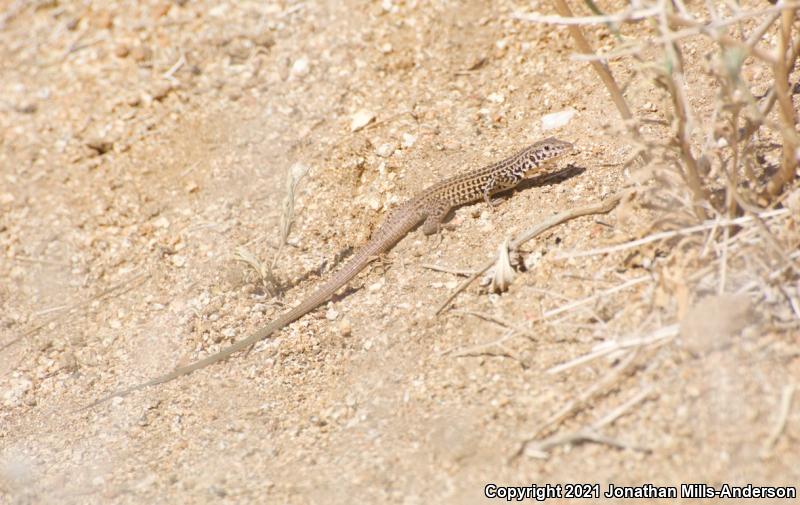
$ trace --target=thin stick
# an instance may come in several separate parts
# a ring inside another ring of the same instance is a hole
[[[609,212],[616,207],[623,195],[619,193],[608,198],[604,201],[598,204],[593,204],[562,212],[545,220],[541,223],[525,231],[511,242],[510,248],[516,249],[526,242],[551,228],[575,218],[593,214],[604,214]],[[474,273],[460,284],[451,294],[437,309],[435,313],[438,315],[449,305],[456,296],[498,261],[496,257],[480,266]]]
[[[422,264],[421,266],[428,269],[441,272],[448,273],[461,276],[468,276],[474,274],[473,270],[459,269],[433,264]]]
[[[516,453],[512,455],[511,459],[515,459],[523,454],[526,450],[529,444],[534,443],[537,437],[551,426],[564,420],[579,410],[586,403],[591,399],[602,392],[607,390],[614,385],[622,378],[624,373],[628,372],[633,366],[638,355],[638,347],[620,363],[606,374],[601,380],[597,381],[578,397],[571,401],[554,414],[540,424],[529,437],[522,441]]]
[[[786,215],[790,213],[789,209],[784,208],[763,212],[753,216],[743,216],[738,218],[721,220],[710,220],[698,225],[677,230],[656,233],[643,238],[612,246],[581,251],[575,251],[567,253],[560,253],[556,254],[555,259],[565,259],[611,253],[637,247],[641,245],[682,235],[687,235],[710,229],[716,226],[735,226],[747,223],[754,220],[756,217],[764,219]]]
[[[525,452],[539,458],[547,457],[547,451],[560,445],[577,443],[589,441],[623,449],[631,449],[650,453],[649,449],[621,442],[601,434],[599,430],[603,427],[613,422],[634,406],[649,396],[652,392],[652,386],[646,386],[631,398],[598,420],[589,427],[564,435],[555,435],[534,443],[527,447]]]
[[[624,22],[642,20],[656,15],[660,10],[660,6],[656,6],[642,10],[628,9],[625,11],[610,15],[594,16],[548,15],[541,15],[534,13],[514,13],[513,17],[520,20],[536,23],[563,25],[584,25],[607,24],[611,23],[618,24]]]
[[[792,401],[796,388],[796,384],[790,384],[783,387],[779,416],[776,423],[765,443],[761,452],[761,457],[765,458],[769,457],[778,439],[783,432],[786,424],[791,407]]]
[[[783,138],[783,155],[780,168],[768,183],[767,192],[774,197],[782,191],[784,186],[793,180],[796,173],[798,140],[796,132],[796,118],[792,101],[792,96],[789,86],[789,68],[794,67],[794,61],[787,63],[786,59],[792,37],[791,33],[795,15],[794,10],[787,9],[782,12],[777,62],[773,68],[775,79],[774,87],[779,107],[781,126],[780,131]]]
[[[611,98],[628,127],[630,134],[635,142],[641,142],[641,136],[636,123],[632,121],[634,117],[625,99],[619,86],[616,82],[606,62],[604,61],[591,61],[590,64],[606,87],[609,93]],[[584,35],[579,25],[569,25],[568,30],[576,45],[579,52],[586,54],[594,54],[594,52]],[[574,18],[573,14],[565,0],[553,0],[557,12],[564,18]],[[642,160],[646,163],[650,162],[650,154],[642,150],[639,154]]]
[[[541,318],[547,318],[551,317],[593,301],[601,297],[606,297],[610,295],[623,290],[653,279],[648,275],[629,280],[621,284],[593,295],[569,303],[543,313]]]
[[[534,13],[514,13],[513,18],[536,23],[563,25],[593,25],[615,23],[620,23],[628,21],[636,21],[656,16],[662,12],[662,5],[657,5],[643,10],[628,9],[615,14],[599,16],[541,15]],[[742,11],[729,18],[716,20],[706,25],[700,22],[668,13],[669,18],[675,17],[680,19],[683,26],[696,27],[702,25],[709,29],[717,29],[749,19],[753,17],[780,12],[797,8],[798,4],[785,3],[758,10]]]
[[[627,339],[620,342],[616,341],[608,341],[595,348],[595,350],[589,353],[548,369],[545,373],[552,374],[557,374],[611,353],[630,348],[637,348],[646,345],[667,341],[677,336],[679,329],[679,324],[673,324],[658,329],[643,337]]]
[[[524,452],[538,459],[545,459],[548,455],[548,451],[560,445],[590,442],[601,444],[620,449],[628,449],[648,453],[652,451],[649,448],[641,447],[624,442],[593,431],[589,429],[585,429],[562,435],[554,435],[535,443],[531,443]]]
[[[652,394],[653,389],[653,385],[647,385],[636,394],[591,425],[592,429],[597,430],[612,423],[637,404]]]
[[[461,310],[455,312],[461,314],[470,315],[499,325],[514,331],[515,332],[526,336],[533,341],[538,341],[536,335],[529,330],[518,326],[511,322],[497,316],[474,311],[469,311]]]

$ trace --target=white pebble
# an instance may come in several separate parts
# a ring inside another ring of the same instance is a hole
[[[352,133],[363,128],[375,120],[375,115],[373,112],[362,109],[354,114],[351,119],[351,123],[350,127]]]
[[[415,143],[417,139],[417,137],[411,134],[407,133],[403,133],[402,136],[402,147],[407,149],[408,148],[412,147]]]
[[[308,74],[310,70],[310,66],[309,61],[306,57],[301,57],[293,63],[291,70],[291,74],[296,77],[302,77]]]
[[[569,123],[576,113],[576,110],[570,108],[563,111],[548,114],[542,117],[541,121],[543,130],[548,130],[558,128],[564,126]]]
[[[7,407],[19,407],[22,403],[22,399],[32,386],[32,382],[26,378],[23,377],[11,378],[9,387],[3,393],[3,404]]]
[[[503,103],[505,100],[505,98],[503,94],[498,92],[495,92],[490,94],[487,98],[490,102],[494,103],[499,104]]]
[[[393,155],[395,151],[395,146],[391,143],[385,143],[381,145],[376,149],[376,154],[381,157],[387,158]]]

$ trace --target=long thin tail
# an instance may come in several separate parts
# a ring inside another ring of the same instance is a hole
[[[252,335],[229,346],[216,353],[148,381],[111,393],[80,409],[84,410],[105,402],[115,397],[122,397],[141,389],[170,381],[225,359],[238,351],[245,349],[305,315],[329,299],[336,291],[347,283],[369,264],[376,256],[392,247],[397,240],[415,225],[416,216],[400,214],[396,219],[389,218],[370,241],[357,251],[353,257],[323,285],[296,307],[282,314],[276,319]]]
[[[154,378],[148,381],[123,389],[114,392],[105,396],[82,408],[81,410],[90,408],[105,402],[115,397],[123,397],[138,390],[151,386],[167,382],[225,359],[231,355],[254,344],[299,318],[309,310],[299,311],[310,299],[305,303],[285,313],[252,335],[233,344],[216,353],[194,362],[186,366],[176,368],[171,372]]]
[[[116,397],[122,397],[141,389],[151,386],[167,382],[223,360],[235,353],[247,348],[298,319],[326,301],[336,290],[347,282],[369,263],[370,258],[359,254],[339,272],[324,285],[307,298],[298,306],[284,313],[264,327],[248,337],[236,342],[214,354],[208,356],[183,367],[179,367],[170,372],[147,381],[109,394],[84,407],[85,409],[90,408]]]

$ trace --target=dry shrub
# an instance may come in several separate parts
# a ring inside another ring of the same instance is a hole
[[[695,365],[694,372],[676,372],[671,380],[682,381],[684,376],[704,382],[712,371],[719,377],[738,377],[748,349],[775,349],[762,354],[774,362],[785,363],[800,331],[800,184],[798,177],[799,140],[790,79],[800,50],[796,3],[738,5],[733,2],[684,4],[682,0],[634,2],[626,11],[604,16],[592,2],[585,0],[593,16],[575,17],[565,0],[553,0],[559,16],[516,14],[520,20],[567,25],[579,51],[576,65],[588,60],[603,81],[623,121],[607,127],[616,139],[625,139],[636,149],[629,162],[638,205],[652,215],[649,234],[629,243],[586,251],[573,256],[639,251],[655,246],[661,257],[652,267],[659,282],[651,304],[658,310],[638,327],[644,337],[616,340],[610,335],[605,347],[551,370],[556,373],[588,362],[609,350],[629,349],[630,360],[640,351],[642,368],[653,370],[657,363],[686,359]],[[528,452],[550,446],[538,438],[567,417],[566,413],[547,421],[526,441]],[[608,63],[623,63],[632,73],[623,87],[618,84]],[[600,55],[591,50],[591,36],[603,33],[613,44]],[[680,335],[680,351],[658,357],[656,347]],[[720,349],[738,347],[739,355],[718,355],[704,364],[703,360]],[[632,97],[647,97],[640,103],[628,103],[622,90]],[[710,427],[720,420],[707,411],[705,419]],[[575,399],[571,413],[591,398]],[[731,337],[749,334],[747,346]],[[650,380],[663,380],[664,372],[651,374]],[[742,394],[735,387],[729,395]]]
[[[762,298],[782,299],[795,322],[800,318],[797,280],[800,273],[798,210],[796,200],[800,200],[797,171],[800,144],[789,77],[793,72],[800,48],[796,12],[800,4],[780,2],[766,7],[761,2],[747,8],[727,1],[722,8],[708,2],[687,7],[681,0],[637,3],[626,11],[611,15],[575,18],[564,0],[553,0],[560,16],[517,15],[530,21],[566,24],[582,55],[576,59],[589,60],[605,84],[623,120],[616,133],[637,147],[631,167],[646,183],[639,188],[638,203],[656,212],[653,228],[683,228],[710,223],[703,233],[678,235],[661,246],[673,256],[666,264],[681,265],[680,279],[690,285],[693,297],[714,293],[761,291]],[[649,98],[647,104],[629,105],[606,63],[609,59],[627,62],[634,73],[627,84]],[[594,54],[584,34],[585,27],[612,32],[616,44],[602,55]],[[625,36],[626,23],[638,23],[635,38]],[[598,13],[596,4],[586,2],[592,12]],[[766,296],[775,289],[784,296]],[[707,52],[697,56],[697,46]]]

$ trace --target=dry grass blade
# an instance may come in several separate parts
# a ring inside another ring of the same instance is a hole
[[[665,343],[678,335],[679,329],[679,324],[675,324],[660,328],[643,337],[627,339],[620,342],[614,341],[609,341],[605,342],[599,346],[592,352],[546,370],[548,374],[557,374],[586,363],[606,355],[626,349],[633,348],[657,343],[661,344]]]
[[[294,221],[294,211],[297,187],[303,178],[308,174],[309,167],[301,163],[295,163],[290,169],[286,181],[286,195],[283,202],[283,211],[281,215],[280,226],[279,248],[274,257],[269,269],[272,272],[287,242],[289,234]]]
[[[435,271],[442,272],[460,276],[468,276],[473,275],[474,272],[470,270],[453,268],[434,264],[430,264],[426,263],[419,266]]]

